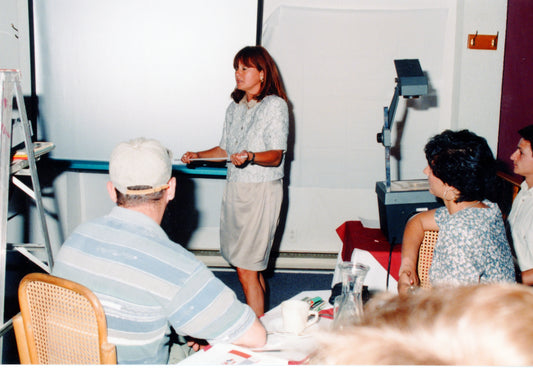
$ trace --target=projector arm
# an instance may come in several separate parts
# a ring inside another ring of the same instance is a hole
[[[386,189],[389,193],[391,184],[390,163],[390,149],[392,145],[391,138],[391,130],[398,103],[399,96],[404,96],[404,98],[414,98],[427,94],[428,86],[427,78],[423,73],[418,59],[403,59],[401,60],[394,60],[395,67],[397,75],[395,79],[396,84],[393,97],[389,108],[384,107],[384,124],[381,132],[377,134],[377,142],[383,144],[385,148]]]
[[[377,142],[382,144],[386,147],[391,147],[391,130],[395,115],[397,107],[400,94],[400,86],[397,84],[395,88],[393,97],[390,104],[389,108],[384,107],[384,124],[381,132],[377,134]]]
[[[386,182],[386,191],[390,192],[391,181],[390,164],[390,149],[392,145],[391,134],[391,130],[398,103],[399,98],[400,94],[400,86],[397,78],[396,80],[397,84],[394,90],[393,98],[392,98],[389,108],[384,107],[384,124],[382,130],[382,132],[377,134],[377,139],[378,143],[382,143],[385,148],[385,160]]]

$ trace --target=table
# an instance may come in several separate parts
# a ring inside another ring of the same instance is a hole
[[[281,306],[277,305],[260,318],[267,331],[267,343],[262,349],[250,349],[230,344],[218,344],[205,350],[200,351],[181,361],[177,365],[234,365],[239,364],[272,365],[286,365],[303,364],[316,346],[314,336],[322,331],[328,331],[333,320],[322,315],[317,323],[307,328],[302,335],[296,335],[280,332],[281,322]],[[291,298],[300,300],[306,297],[320,297],[327,303],[322,309],[328,309],[332,307],[328,302],[331,290],[321,290],[319,291],[304,291]]]
[[[391,252],[391,246],[379,228],[367,228],[359,221],[347,221],[337,229],[337,233],[343,242],[343,246],[339,253],[338,262],[347,261],[354,261],[366,264],[370,266],[370,270],[365,280],[365,284],[372,290],[387,290],[387,274],[388,276],[388,290],[393,292],[396,290],[401,260],[401,244],[394,245]],[[337,267],[333,279],[333,284],[341,282],[340,275]],[[390,260],[390,273],[388,272],[389,268],[389,258]]]

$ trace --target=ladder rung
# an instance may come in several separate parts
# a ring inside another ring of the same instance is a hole
[[[9,319],[8,321],[3,324],[0,328],[0,336],[2,336],[8,332],[12,327],[12,319]]]
[[[24,247],[15,247],[14,250],[18,251],[18,252],[26,257],[26,258],[45,271],[50,274],[51,270],[47,263],[48,255],[45,248],[39,249],[28,249]]]
[[[21,176],[31,176],[31,173],[29,169],[27,168],[23,168],[25,169],[21,169],[15,173],[14,174],[14,175]]]
[[[10,167],[10,170],[11,174],[14,174],[25,168],[29,165],[27,160],[19,160],[17,161],[12,163]]]
[[[28,167],[29,165],[27,160],[16,160],[11,163],[11,168],[10,166],[11,174],[16,175],[27,176],[31,176],[31,172],[29,168]],[[40,160],[40,157],[35,157],[36,162]]]
[[[21,181],[15,176],[12,176],[12,181],[17,187],[23,191],[30,197],[35,200],[36,200],[35,191],[31,188],[29,187]]]
[[[8,246],[8,250],[16,250],[16,248],[36,249],[45,249],[45,245],[40,243],[8,243],[7,246]]]

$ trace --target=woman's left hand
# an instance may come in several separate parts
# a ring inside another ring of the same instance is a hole
[[[244,150],[243,151],[231,155],[230,158],[231,162],[236,166],[241,166],[246,163],[249,159],[250,154],[248,151]]]

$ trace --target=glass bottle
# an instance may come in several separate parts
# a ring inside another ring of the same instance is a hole
[[[363,314],[363,310],[362,293],[364,280],[370,268],[369,266],[360,263],[348,262],[342,262],[339,266],[342,278],[342,294],[336,297],[334,303],[334,317],[332,329],[341,330],[348,326],[356,324],[360,322]]]

